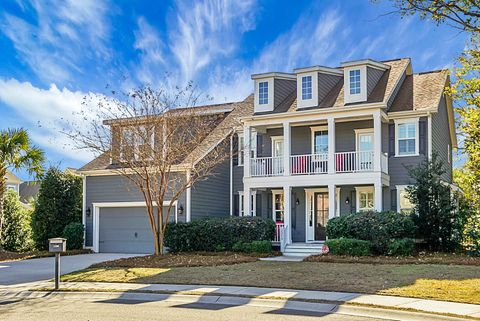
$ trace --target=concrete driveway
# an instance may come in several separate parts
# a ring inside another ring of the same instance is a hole
[[[54,257],[50,257],[46,258],[31,259],[11,262],[0,262],[0,286],[13,285],[18,285],[24,283],[48,280],[54,278]],[[86,268],[92,264],[116,259],[137,256],[141,254],[100,253],[96,253],[94,254],[85,254],[61,257],[61,274],[69,273],[78,270]]]

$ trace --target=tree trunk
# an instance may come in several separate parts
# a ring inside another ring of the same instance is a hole
[[[5,166],[1,165],[0,166],[0,249],[4,248],[3,247],[3,234],[4,217],[3,213],[4,201],[6,190],[6,178],[7,170]]]

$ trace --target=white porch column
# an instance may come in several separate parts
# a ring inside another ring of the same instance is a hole
[[[374,133],[374,167],[374,171],[379,172],[381,172],[381,164],[382,142],[382,123],[380,111],[373,113]]]
[[[251,190],[252,190],[249,186],[245,185],[244,188],[244,201],[243,216],[251,216]]]
[[[377,180],[374,185],[374,206],[375,210],[379,212],[383,210],[383,186],[381,180]]]
[[[186,210],[185,209],[186,215],[186,222],[190,222],[191,220],[191,188],[190,183],[186,190],[186,202],[185,206]],[[186,177],[187,181],[190,180],[191,176],[191,171],[189,168],[186,172]]]
[[[250,154],[251,146],[251,128],[249,125],[245,125],[243,134],[244,136],[244,177],[250,177],[250,171],[251,167],[250,162],[250,158],[251,152]]]
[[[328,192],[329,212],[329,219],[331,219],[335,217],[336,215],[336,203],[337,205],[336,198],[336,185],[332,184],[329,184],[328,187]]]
[[[288,244],[292,243],[291,230],[292,226],[291,217],[291,186],[285,185],[283,186],[284,200],[284,223],[286,227],[286,231],[285,235],[286,239],[286,244]]]
[[[284,149],[283,161],[284,169],[284,175],[286,176],[290,175],[290,165],[291,145],[291,136],[290,123],[288,122],[284,122],[283,125],[283,129]]]
[[[331,118],[328,118],[328,173],[331,174],[335,173],[335,120],[333,117],[329,117]]]

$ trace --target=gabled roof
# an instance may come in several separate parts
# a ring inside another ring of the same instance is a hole
[[[23,181],[14,174],[11,171],[7,170],[7,174],[6,177],[7,183],[14,184],[21,184],[22,182]]]

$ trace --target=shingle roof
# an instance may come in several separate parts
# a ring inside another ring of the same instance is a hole
[[[241,102],[220,104],[196,107],[200,112],[207,111],[223,110],[224,112],[228,109],[229,113],[210,133],[197,148],[192,151],[185,159],[189,161],[199,159],[221,141],[227,137],[231,131],[240,126],[239,118],[253,114],[253,95],[249,95],[245,100]],[[118,164],[110,164],[110,152],[105,152],[79,169],[80,172],[96,170],[104,170],[121,168]]]
[[[438,106],[448,80],[448,70],[438,70],[435,71],[410,75],[407,76],[391,106],[389,111],[393,112],[413,110],[436,110]]]

